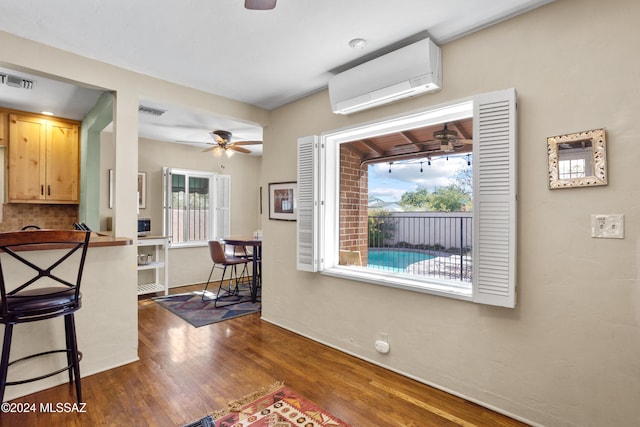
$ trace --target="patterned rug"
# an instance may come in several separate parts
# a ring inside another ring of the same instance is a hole
[[[279,382],[270,387],[259,391],[243,398],[229,403],[228,407],[190,425],[204,425],[205,420],[209,421],[213,418],[216,427],[269,427],[273,426],[284,427],[352,427],[336,417],[285,387]],[[196,424],[202,420],[203,424]]]
[[[158,297],[153,300],[191,324],[195,327],[199,327],[210,324],[261,311],[261,302],[252,303],[248,290],[241,290],[239,297],[235,297],[225,298],[218,303],[218,308],[214,307],[214,300],[202,302],[202,291]],[[212,298],[216,295],[208,292],[206,298]]]

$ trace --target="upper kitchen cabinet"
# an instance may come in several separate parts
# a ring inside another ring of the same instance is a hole
[[[8,143],[8,113],[1,110],[0,111],[0,146],[6,146]]]
[[[13,203],[36,203],[79,204],[79,123],[71,121],[24,113],[26,114],[9,114],[9,141],[8,202]]]

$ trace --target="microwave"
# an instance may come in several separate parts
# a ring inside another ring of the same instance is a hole
[[[146,236],[150,234],[151,230],[151,218],[138,218],[138,223],[137,232],[138,236]]]

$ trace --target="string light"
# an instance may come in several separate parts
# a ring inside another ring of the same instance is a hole
[[[396,164],[396,163],[400,165],[401,170],[403,169],[402,165],[407,165],[419,163],[420,165],[419,171],[423,174],[424,172],[424,164],[425,162],[429,168],[432,164],[432,160],[437,161],[444,160],[449,161],[449,157],[453,160],[459,159],[463,161],[466,156],[466,162],[468,167],[472,166],[471,158],[471,154],[469,153],[467,154],[463,154],[450,156],[435,157],[433,160],[430,155],[422,158],[413,159],[409,160],[391,161],[386,162],[388,165],[388,169],[387,171],[390,175],[392,172],[392,165]]]

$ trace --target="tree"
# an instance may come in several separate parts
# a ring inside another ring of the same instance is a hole
[[[402,194],[399,203],[399,205],[403,207],[404,210],[430,210],[432,196],[429,192],[426,187],[418,187],[418,189],[413,192],[409,191]]]
[[[471,197],[473,186],[472,170],[471,166],[466,168],[462,168],[457,170],[453,176],[454,181],[458,185],[460,189],[466,193]]]
[[[452,183],[447,186],[438,188],[431,194],[425,187],[420,187],[415,191],[409,191],[402,194],[399,204],[406,210],[439,211],[444,212],[461,211],[463,202],[469,211],[470,205],[470,195],[466,192],[462,186],[457,183]]]
[[[469,200],[469,195],[457,184],[450,184],[450,185],[436,189],[432,195],[432,206],[433,210],[444,212],[461,211],[462,209],[462,204]]]
[[[393,238],[393,233],[395,226],[390,213],[384,210],[377,210],[368,213],[368,247],[384,247],[387,239]]]

